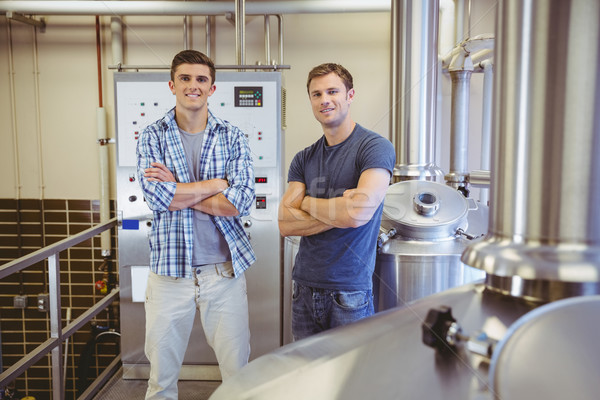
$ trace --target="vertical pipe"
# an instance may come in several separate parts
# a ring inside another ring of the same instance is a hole
[[[39,68],[37,38],[37,29],[34,25],[33,30],[33,55],[34,77],[34,84],[36,108],[36,130],[38,146],[38,168],[40,196],[42,202],[44,198],[45,187],[43,163],[43,149],[42,140],[41,113],[39,79]],[[44,221],[44,216],[42,212],[42,221]]]
[[[188,23],[188,17],[186,14],[183,18],[183,49],[188,51],[189,47],[189,42]]]
[[[99,158],[100,198],[100,222],[103,223],[109,220],[110,216],[110,197],[109,192],[110,184],[108,160],[108,146],[106,123],[106,115],[103,106],[102,64],[100,26],[100,21],[99,16],[96,16],[96,39],[98,88],[99,104],[97,111],[97,131]],[[103,257],[107,257],[111,255],[110,234],[110,230],[101,233],[101,253]],[[113,22],[111,18],[111,29]],[[115,36],[113,36],[113,41],[115,40]]]
[[[205,54],[210,58],[212,58],[211,51],[211,45],[212,37],[211,32],[212,28],[211,17],[206,15],[205,20],[205,34],[206,50]]]
[[[235,19],[236,41],[236,61],[237,65],[245,65],[245,0],[235,0]]]
[[[103,97],[102,82],[101,51],[101,46],[100,25],[99,16],[95,17],[96,41],[97,68],[97,75],[99,103],[99,107],[103,107]]]
[[[122,21],[121,17],[117,16],[113,16],[111,19],[111,42],[112,60],[114,65],[124,64],[123,53],[123,36]]]
[[[266,65],[270,65],[271,63],[270,42],[270,16],[268,15],[264,15],[264,33],[265,49],[265,53]]]
[[[451,136],[450,167],[449,172],[445,177],[448,184],[456,189],[460,190],[463,194],[468,195],[466,185],[468,173],[468,132],[470,84],[471,71],[467,70],[449,71],[452,82],[451,113]]]
[[[512,295],[546,301],[575,295],[600,293],[600,214],[597,210],[600,203],[600,185],[596,184],[600,171],[598,156],[600,148],[600,4],[597,0],[503,0],[499,2],[494,65],[494,104],[489,232],[485,239],[468,247],[462,257],[464,263],[487,271],[487,287]]]
[[[9,58],[8,62],[9,72],[9,88],[10,96],[13,143],[13,147],[15,171],[15,197],[18,201],[21,197],[21,188],[22,190],[20,171],[20,165],[19,148],[16,106],[16,94],[14,77],[15,73],[13,54],[12,37],[12,23],[10,19],[7,19],[7,41],[8,49],[7,53]]]
[[[491,146],[490,142],[492,127],[492,107],[493,85],[493,64],[490,60],[486,60],[481,63],[484,73],[483,85],[482,126],[481,149],[481,159],[480,164],[482,170],[490,170],[490,158]],[[489,201],[489,188],[480,188],[480,202],[487,205]]]
[[[401,151],[398,141],[399,141],[399,134],[397,133],[398,125],[398,121],[397,120],[399,111],[397,107],[398,100],[400,97],[399,92],[400,88],[398,82],[400,70],[398,64],[401,58],[398,52],[400,51],[399,40],[400,31],[399,22],[399,18],[401,14],[398,9],[399,5],[398,1],[392,1],[391,6],[391,23],[390,42],[391,46],[390,71],[390,106],[391,110],[390,117],[390,137],[395,149],[396,157],[398,158]]]
[[[467,11],[467,33],[466,37],[469,38],[471,38],[471,18],[472,4],[472,0],[468,0]]]
[[[454,48],[456,44],[454,41],[455,33],[455,8],[453,0],[440,0],[440,6],[439,37],[438,41],[439,45],[439,55],[444,56]]]
[[[276,15],[276,16],[278,20],[278,36],[279,58],[279,65],[283,65],[284,63],[284,52],[283,45],[284,41],[283,24],[283,15],[280,14]]]
[[[391,130],[394,136],[398,163],[394,171],[394,181],[413,179],[439,180],[443,175],[435,163],[435,140],[438,57],[438,36],[439,4],[437,0],[421,0],[417,1],[404,0],[392,3],[392,22],[393,28],[392,47],[392,105]]]
[[[100,222],[103,223],[110,219],[110,205],[109,200],[110,196],[109,163],[106,118],[106,112],[104,107],[97,107],[97,131],[99,158],[100,180]],[[111,255],[111,240],[110,235],[111,229],[101,233],[101,253],[103,257],[107,257]]]
[[[464,24],[465,4],[465,0],[455,0],[455,18],[456,22],[455,27],[455,45],[462,42],[465,39],[464,34]]]

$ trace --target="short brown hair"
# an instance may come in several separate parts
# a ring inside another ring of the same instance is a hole
[[[175,72],[178,66],[182,64],[198,64],[205,65],[209,67],[212,81],[211,84],[215,83],[215,68],[214,63],[209,57],[202,53],[198,51],[194,50],[183,50],[174,56],[171,66],[171,79],[173,82]]]
[[[352,76],[349,71],[340,64],[332,63],[324,63],[313,68],[309,73],[307,83],[307,92],[309,92],[309,87],[310,83],[314,78],[326,75],[330,73],[334,73],[339,76],[342,80],[345,86],[347,91],[353,88],[353,80]]]

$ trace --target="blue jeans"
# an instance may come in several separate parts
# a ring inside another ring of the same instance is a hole
[[[301,285],[294,281],[292,299],[292,331],[294,340],[299,340],[328,329],[347,324],[374,314],[373,299],[372,291],[343,291],[315,288]]]

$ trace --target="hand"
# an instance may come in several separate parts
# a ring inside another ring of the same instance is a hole
[[[216,189],[220,192],[221,192],[229,187],[228,181],[224,179],[220,179],[216,178],[214,179],[208,180],[213,183],[214,183]]]
[[[144,175],[150,183],[154,181],[159,182],[176,182],[175,178],[171,172],[166,166],[158,162],[154,162],[150,164],[153,167],[145,169]]]
[[[346,197],[352,199],[356,193],[356,189],[348,189],[346,190],[345,190],[342,197]]]

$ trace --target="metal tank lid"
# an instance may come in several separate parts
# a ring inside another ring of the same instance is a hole
[[[527,399],[565,399],[569,398],[590,399],[598,398],[598,372],[600,368],[600,358],[596,356],[600,351],[600,345],[597,338],[598,322],[600,315],[600,296],[580,296],[549,303],[537,308],[518,319],[495,348],[490,365],[489,378],[492,385],[491,392],[495,394],[495,398],[516,400]]]
[[[434,240],[451,238],[455,236],[458,229],[466,230],[467,226],[468,200],[460,193],[447,185],[429,181],[418,181],[414,180],[400,182],[392,185],[388,188],[384,202],[382,220],[382,228],[387,230],[395,229],[398,235],[409,238],[418,239]]]

